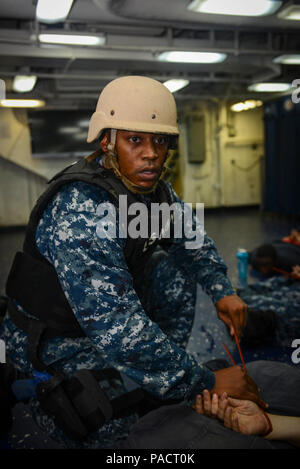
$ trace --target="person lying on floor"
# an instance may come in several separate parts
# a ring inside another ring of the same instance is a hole
[[[263,275],[268,277],[277,273],[281,273],[286,272],[287,274],[291,274],[294,279],[300,279],[299,271],[300,269],[300,246],[292,243],[288,243],[282,240],[278,240],[271,243],[262,245],[252,251],[249,256],[249,262],[254,270],[258,271]]]
[[[204,393],[202,398],[195,401],[194,406],[186,402],[162,407],[147,414],[131,427],[130,433],[127,439],[118,442],[118,449],[287,449],[294,449],[300,443],[300,402],[299,398],[300,382],[300,369],[287,363],[259,360],[246,364],[248,374],[258,384],[262,398],[268,403],[267,413],[268,417],[257,407],[252,402],[233,399],[229,396],[218,392],[218,399],[209,397],[209,393]]]
[[[272,347],[287,347],[287,353],[294,339],[300,337],[300,282],[292,280],[281,275],[277,275],[268,278],[263,281],[256,282],[239,292],[240,297],[248,304],[248,320],[241,339],[241,345],[248,348],[259,347],[267,348]]]

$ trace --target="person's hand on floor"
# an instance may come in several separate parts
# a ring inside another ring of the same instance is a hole
[[[224,420],[226,410],[228,406],[228,398],[227,393],[223,393],[220,398],[215,393],[211,395],[209,391],[206,388],[202,393],[196,396],[195,402],[193,406],[192,406],[197,413],[213,418],[216,418],[222,421]]]
[[[224,416],[224,425],[228,428],[241,433],[251,435],[251,434],[258,435],[266,435],[272,427],[266,415],[262,411],[254,402],[246,400],[244,401],[228,397],[228,404],[227,411]]]
[[[246,400],[240,400],[229,397],[225,392],[220,398],[215,394],[211,397],[209,390],[204,390],[202,395],[197,395],[193,407],[197,413],[221,420],[227,428],[240,433],[248,435],[259,435],[271,440],[285,440],[298,447],[300,446],[300,417],[277,415],[266,413],[253,402]]]
[[[208,390],[204,390],[202,395],[197,395],[193,408],[197,413],[221,420],[227,428],[244,434],[265,435],[270,429],[270,424],[268,419],[259,407],[255,403],[248,400],[240,400],[229,397],[225,392],[220,398],[215,394],[211,396]]]

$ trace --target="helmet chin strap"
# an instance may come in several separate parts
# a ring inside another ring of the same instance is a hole
[[[141,194],[148,194],[153,192],[156,188],[158,180],[151,189],[145,189],[137,185],[132,183],[129,179],[120,172],[118,161],[117,153],[115,149],[116,143],[117,129],[110,129],[110,141],[107,146],[107,150],[104,155],[103,160],[103,166],[107,169],[112,169],[114,173],[118,178],[122,180],[123,183],[131,192]],[[160,177],[163,175],[165,169],[164,167]]]
[[[110,141],[107,146],[108,151],[114,153],[115,155],[115,149],[117,133],[117,129],[111,129],[110,132]]]

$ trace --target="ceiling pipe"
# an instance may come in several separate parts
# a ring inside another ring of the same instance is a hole
[[[182,78],[187,79],[193,83],[197,83],[206,82],[210,83],[214,82],[219,83],[229,83],[233,81],[237,83],[245,84],[249,84],[249,79],[244,77],[240,78],[233,74],[228,74],[228,77],[221,77],[215,76],[215,73],[208,73],[205,75],[191,76],[188,74],[152,74],[147,73],[147,76],[150,76],[156,80],[163,81],[173,78],[181,79]],[[34,72],[39,78],[43,78],[61,80],[100,80],[113,80],[121,75],[116,73],[92,74],[87,72],[87,74],[75,73],[73,71],[69,73],[59,72],[50,73],[52,72]],[[0,75],[4,77],[13,77],[16,72],[14,71],[1,71]],[[269,77],[269,79],[274,78],[274,72],[272,76],[271,72],[264,75]],[[261,81],[261,75],[255,75],[255,80],[260,79]],[[64,91],[66,91],[68,87],[64,87]]]

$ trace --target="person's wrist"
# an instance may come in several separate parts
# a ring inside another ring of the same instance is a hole
[[[229,289],[225,291],[215,292],[213,299],[215,306],[218,310],[218,306],[222,305],[222,300],[228,299],[229,297],[233,297],[237,296],[236,291],[232,289]]]
[[[266,413],[262,408],[261,410],[266,422],[266,429],[262,435],[262,436],[266,438],[267,437],[273,432],[273,426],[271,418],[272,418],[270,414]]]

